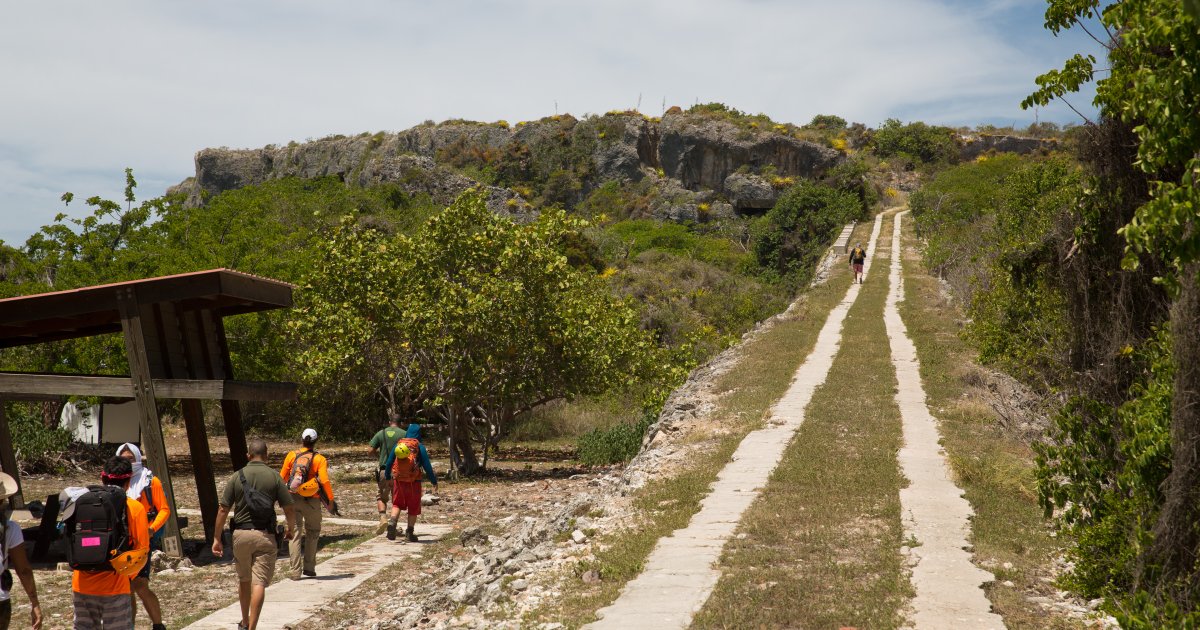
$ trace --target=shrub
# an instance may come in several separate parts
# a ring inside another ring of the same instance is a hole
[[[888,119],[873,135],[873,142],[875,153],[882,158],[898,158],[908,166],[912,167],[928,164],[947,164],[957,161],[958,149],[954,136],[954,130],[944,127],[931,126],[921,122],[914,122],[906,125],[895,119]]]
[[[865,214],[858,198],[852,194],[825,185],[805,182],[785,192],[770,211],[752,225],[754,255],[759,265],[797,286],[808,281],[812,274],[814,265],[841,228],[852,219],[863,218]]]
[[[578,459],[586,465],[604,465],[627,461],[636,456],[639,451],[647,429],[654,421],[656,413],[647,412],[640,420],[634,423],[621,424],[605,429],[596,429],[580,437],[577,443]]]
[[[56,426],[46,428],[38,414],[29,412],[25,405],[14,405],[9,408],[8,418],[17,459],[24,465],[26,472],[57,472],[61,467],[61,455],[71,445],[73,438],[70,432]]]

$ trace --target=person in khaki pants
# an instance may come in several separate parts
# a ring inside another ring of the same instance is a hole
[[[314,428],[306,428],[302,434],[302,448],[288,453],[280,472],[281,478],[288,488],[296,505],[297,527],[296,535],[289,538],[289,550],[291,578],[315,577],[316,556],[322,521],[322,502],[328,502],[332,514],[337,515],[337,507],[328,473],[328,463],[326,457],[314,451],[318,435]]]
[[[272,581],[278,552],[275,540],[275,503],[283,508],[287,522],[286,534],[290,539],[294,531],[295,512],[291,493],[276,472],[266,465],[267,445],[263,439],[252,439],[248,447],[248,464],[230,477],[225,486],[215,524],[212,551],[214,556],[221,557],[224,552],[221,534],[232,507],[237,506],[231,522],[235,568],[239,585],[238,592],[242,615],[237,630],[255,630],[265,601],[265,589]],[[257,495],[265,505],[253,502]]]

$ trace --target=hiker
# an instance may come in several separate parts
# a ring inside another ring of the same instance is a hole
[[[0,572],[0,630],[9,630],[12,608],[10,592],[13,586],[12,571],[16,573],[27,595],[32,608],[31,617],[31,627],[35,630],[42,628],[42,611],[40,606],[34,574],[26,554],[22,530],[18,524],[11,519],[12,509],[8,499],[18,491],[17,481],[11,476],[0,472]]]
[[[152,471],[144,466],[142,453],[135,444],[125,443],[118,448],[116,454],[131,462],[133,474],[126,493],[129,498],[139,501],[146,510],[150,535],[150,553],[161,549],[162,533],[170,514],[170,509],[160,480],[153,476]],[[141,601],[152,623],[152,630],[165,630],[160,603],[156,595],[150,588],[151,562],[147,562],[138,574],[131,582],[131,588],[135,597]],[[134,619],[137,613],[137,600],[132,602]]]
[[[309,427],[302,432],[302,448],[288,453],[283,464],[280,475],[292,495],[296,521],[296,536],[289,539],[289,550],[291,578],[315,577],[316,556],[322,520],[322,503],[329,505],[332,514],[337,515],[337,508],[328,474],[328,463],[326,457],[316,452],[317,431]]]
[[[377,506],[380,522],[376,534],[382,534],[387,527],[389,510],[388,505],[391,501],[393,490],[393,482],[388,464],[390,456],[398,441],[404,436],[404,432],[399,428],[399,416],[393,413],[389,415],[388,426],[376,433],[369,442],[370,454],[379,456],[379,462],[375,475],[378,489],[377,498]]]
[[[265,601],[265,589],[272,582],[278,551],[275,537],[276,515],[273,507],[277,503],[283,508],[287,522],[285,536],[290,539],[294,530],[294,509],[292,495],[278,474],[266,465],[267,447],[265,440],[257,438],[250,441],[247,455],[249,463],[230,477],[224,487],[214,529],[212,552],[218,558],[223,557],[222,531],[231,510],[236,506],[231,522],[233,554],[238,582],[238,594],[242,615],[237,630],[255,630]]]
[[[387,540],[396,540],[399,514],[402,510],[407,510],[407,527],[404,535],[408,542],[417,542],[418,538],[414,531],[416,521],[422,510],[421,501],[422,492],[421,479],[422,469],[432,485],[436,494],[438,482],[424,445],[420,443],[420,424],[410,423],[404,436],[390,452],[388,466],[393,481],[392,508],[387,527]]]
[[[75,630],[133,630],[133,598],[131,592],[131,580],[148,560],[150,536],[146,511],[139,501],[127,497],[127,490],[133,474],[131,461],[115,455],[106,462],[101,476],[102,486],[89,486],[85,492],[75,494],[69,489],[63,492],[75,497],[64,511],[68,536],[68,559],[73,571],[72,581]]]
[[[863,280],[863,270],[866,257],[866,252],[860,241],[850,252],[849,262],[854,274],[854,282],[861,284]]]

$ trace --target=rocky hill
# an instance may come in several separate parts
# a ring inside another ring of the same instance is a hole
[[[777,193],[769,178],[779,181],[818,176],[844,159],[844,152],[798,137],[793,127],[763,130],[728,120],[669,111],[661,120],[629,112],[577,119],[567,114],[516,125],[454,121],[427,123],[401,132],[335,136],[313,141],[252,149],[205,148],[195,156],[196,174],[171,190],[186,194],[190,205],[202,204],[210,195],[287,176],[306,178],[333,176],[353,185],[397,184],[412,194],[427,193],[438,203],[448,203],[460,192],[479,183],[489,185],[493,210],[517,214],[530,210],[531,197],[548,187],[554,192],[545,201],[573,205],[606,181],[639,182],[649,177],[659,183],[661,201],[650,212],[662,218],[697,220],[710,205],[715,214],[761,211],[772,206]],[[519,182],[536,183],[524,188]]]

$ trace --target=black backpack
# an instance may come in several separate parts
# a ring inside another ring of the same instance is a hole
[[[65,522],[69,542],[68,551],[68,561],[72,569],[86,571],[102,571],[113,570],[109,560],[121,552],[129,549],[131,545],[127,520],[126,494],[123,489],[113,486],[89,486],[88,491],[76,499],[73,515]]]
[[[274,509],[274,500],[248,483],[243,469],[238,472],[243,494],[243,502],[247,507],[250,514],[252,523],[255,529],[273,531],[276,520],[276,515]]]

